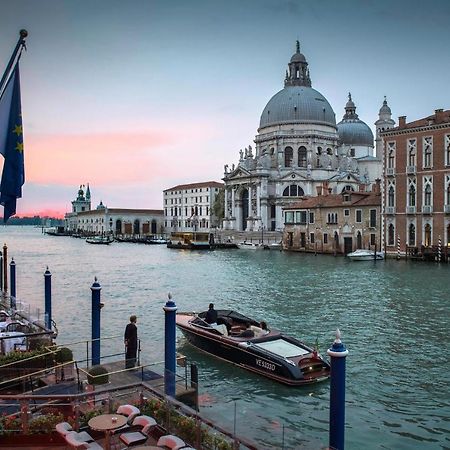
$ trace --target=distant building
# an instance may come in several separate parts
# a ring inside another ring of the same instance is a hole
[[[81,185],[77,197],[72,203],[72,212],[65,214],[65,230],[73,233],[94,234],[132,235],[164,234],[164,229],[163,210],[143,209],[109,208],[100,201],[100,203],[95,210],[91,210],[91,196],[88,184],[85,195]]]
[[[219,220],[214,216],[213,207],[217,196],[224,185],[222,183],[211,181],[187,184],[178,185],[163,191],[164,223],[167,232],[184,231],[202,231],[207,232],[219,225]]]
[[[362,183],[370,187],[372,182],[381,176],[381,159],[373,155],[374,144],[372,130],[356,115],[356,107],[350,95],[345,108],[345,114],[341,122],[337,124],[334,111],[325,97],[313,88],[307,61],[297,41],[296,52],[289,61],[283,88],[270,99],[261,115],[258,131],[254,141],[256,145],[255,151],[251,146],[240,151],[239,164],[225,165],[223,180],[225,184],[225,217],[223,223],[225,229],[253,231],[264,230],[283,230],[282,208],[296,202],[303,196],[315,196],[317,187],[326,181],[335,195],[345,190],[357,190]]]
[[[397,254],[398,248],[403,255],[410,246],[413,252],[431,251],[433,246],[438,246],[441,239],[441,246],[450,246],[450,110],[437,109],[433,115],[408,123],[405,116],[399,118],[399,126],[380,133],[384,146],[384,223],[384,240],[387,253]]]
[[[369,192],[347,190],[339,194],[331,194],[327,184],[317,188],[317,196],[305,198],[295,203],[283,208],[284,219],[283,248],[287,250],[337,254],[347,254],[359,248],[374,249],[380,249],[381,202],[380,179]]]

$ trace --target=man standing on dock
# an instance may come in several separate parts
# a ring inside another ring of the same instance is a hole
[[[137,328],[136,324],[137,318],[135,315],[130,315],[130,323],[126,327],[124,335],[124,341],[126,350],[125,361],[125,368],[133,368],[136,363],[137,345],[138,341],[137,336]]]

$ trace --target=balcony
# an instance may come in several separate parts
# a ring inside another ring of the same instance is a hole
[[[389,206],[387,206],[386,209],[386,214],[391,215],[395,214],[395,207]]]
[[[407,206],[406,211],[407,214],[416,214],[416,206]]]
[[[395,174],[395,168],[391,167],[387,167],[386,170],[386,175],[389,176],[394,176]]]
[[[412,166],[407,166],[406,168],[406,172],[408,175],[412,175],[416,174],[416,166],[414,165],[410,165]]]
[[[431,214],[433,211],[433,207],[430,205],[425,205],[423,206],[422,207],[422,214]]]
[[[446,214],[450,214],[450,204],[446,204],[445,206],[444,204],[444,211]]]

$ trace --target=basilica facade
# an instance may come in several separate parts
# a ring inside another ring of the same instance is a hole
[[[297,42],[296,51],[289,63],[284,82],[284,88],[271,98],[262,112],[258,132],[254,140],[255,148],[250,145],[244,150],[240,150],[238,163],[224,166],[225,204],[223,229],[243,231],[282,230],[284,226],[282,208],[306,196],[315,196],[322,185],[327,185],[330,193],[340,193],[345,190],[359,191],[363,188],[369,190],[374,180],[380,178],[382,173],[381,155],[374,155],[374,139],[371,129],[356,115],[356,107],[350,94],[342,121],[337,124],[334,111],[325,97],[312,87],[308,63]],[[377,131],[382,128],[380,121]]]

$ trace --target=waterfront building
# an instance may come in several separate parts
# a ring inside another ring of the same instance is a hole
[[[86,193],[84,191],[84,185],[80,185],[76,199],[72,201],[72,211],[65,214],[65,220],[64,225],[65,231],[72,232],[76,232],[78,225],[77,214],[83,212],[91,210],[91,196],[89,184],[87,184]]]
[[[284,219],[283,248],[287,250],[337,254],[347,254],[359,248],[374,249],[380,249],[381,201],[380,179],[373,186],[371,191],[363,191],[365,185],[361,183],[359,191],[345,190],[339,194],[333,194],[327,182],[317,188],[317,196],[303,198],[292,204],[283,208]]]
[[[217,197],[224,185],[221,183],[212,181],[178,185],[163,191],[164,223],[167,232],[198,231],[208,232],[213,228],[219,226],[219,220],[214,214],[214,210],[213,206]]]
[[[400,117],[398,126],[381,132],[384,151],[384,171],[383,175],[384,187],[384,240],[387,253],[397,254],[398,250],[402,255],[409,251],[414,254],[434,253],[433,246],[436,252],[440,242],[442,246],[450,247],[450,110],[437,109],[433,115],[411,122],[406,123],[406,116]]]
[[[284,82],[284,88],[271,98],[262,112],[257,135],[254,140],[255,150],[250,146],[241,151],[238,165],[224,165],[224,176],[225,190],[223,227],[228,230],[282,230],[284,226],[282,208],[306,196],[316,196],[316,188],[327,182],[334,195],[346,190],[358,190],[361,183],[368,186],[381,175],[381,160],[373,155],[373,135],[369,127],[357,117],[355,105],[350,94],[343,119],[337,126],[334,111],[325,97],[313,88],[307,61],[297,41],[297,48],[289,63]]]
[[[72,211],[65,214],[65,231],[73,233],[92,234],[131,235],[135,235],[164,234],[164,229],[163,210],[143,209],[109,208],[101,201],[95,210],[91,209],[91,196],[89,184],[84,194],[83,186],[80,186],[77,197],[72,203]]]

